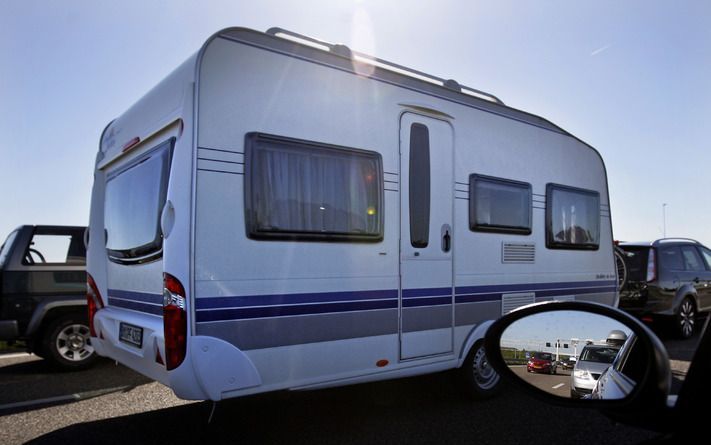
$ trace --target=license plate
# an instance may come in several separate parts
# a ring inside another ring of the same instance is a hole
[[[129,324],[125,323],[120,323],[119,328],[119,340],[123,342],[139,348],[143,347],[142,346],[143,334],[143,328]]]

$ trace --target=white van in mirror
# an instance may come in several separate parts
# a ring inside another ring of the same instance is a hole
[[[95,167],[88,251],[88,272],[91,277],[95,350],[171,387],[182,398],[215,400],[280,389],[308,389],[393,378],[459,368],[471,394],[481,398],[495,394],[499,378],[486,361],[482,339],[492,321],[522,305],[549,300],[583,300],[616,306],[618,297],[605,166],[597,151],[547,120],[506,106],[494,96],[446,80],[278,28],[262,33],[233,27],[214,34],[200,50],[103,130]]]

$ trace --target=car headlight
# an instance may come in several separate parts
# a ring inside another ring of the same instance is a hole
[[[574,375],[576,378],[585,379],[590,379],[590,375],[588,371],[586,370],[576,370],[575,372],[574,370]]]

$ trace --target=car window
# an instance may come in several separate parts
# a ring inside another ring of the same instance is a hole
[[[650,247],[626,246],[620,246],[626,253],[624,259],[626,267],[627,266],[628,280],[637,282],[644,281],[647,274],[647,266],[648,256],[650,251]]]
[[[612,348],[600,347],[602,348],[585,348],[580,356],[580,360],[584,361],[602,363],[612,363],[617,355],[618,349]]]
[[[23,260],[23,265],[31,265],[35,266],[64,264],[69,265],[84,265],[86,261],[85,249],[83,243],[83,229],[60,229],[40,227],[35,230],[29,245],[26,250]]]
[[[683,246],[681,250],[684,260],[685,269],[692,271],[704,271],[705,267],[701,258],[695,247],[691,246]]]
[[[711,270],[711,250],[702,247],[700,250],[701,250],[704,259],[706,264],[706,268],[707,270]]]
[[[666,247],[659,250],[659,257],[660,265],[661,269],[666,270],[684,270],[684,261],[679,247]]]

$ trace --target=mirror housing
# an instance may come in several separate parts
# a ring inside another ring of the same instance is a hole
[[[514,384],[538,398],[549,403],[571,407],[588,408],[596,408],[615,420],[655,430],[662,431],[667,430],[669,422],[659,420],[670,416],[671,409],[667,401],[671,385],[671,371],[668,355],[664,346],[658,338],[641,322],[616,308],[588,302],[545,302],[522,307],[504,316],[492,324],[488,330],[484,340],[487,357],[491,365],[502,378]],[[573,399],[557,396],[534,386],[516,374],[507,363],[502,352],[502,338],[508,329],[516,323],[519,328],[527,324],[520,321],[537,317],[555,322],[556,318],[570,317],[572,311],[581,315],[594,314],[618,323],[626,328],[635,338],[634,348],[642,348],[637,352],[648,362],[642,376],[627,395],[621,398],[610,400]]]

